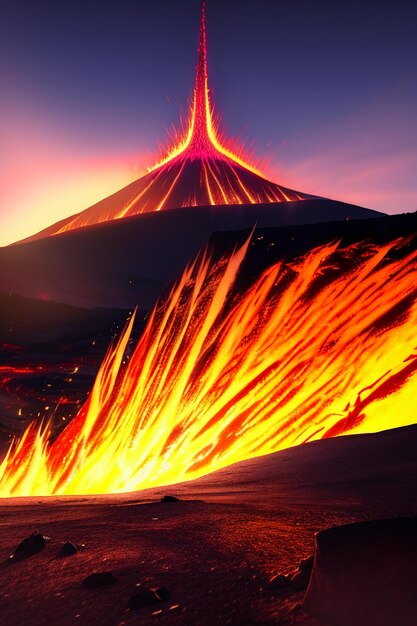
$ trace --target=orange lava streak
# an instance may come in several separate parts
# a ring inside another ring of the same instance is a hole
[[[311,440],[349,432],[370,432],[415,422],[415,399],[417,387],[417,251],[408,252],[404,240],[378,247],[363,242],[341,250],[336,243],[315,249],[296,262],[271,265],[241,296],[233,295],[236,277],[247,250],[248,242],[228,258],[214,265],[205,254],[187,270],[166,301],[157,305],[138,344],[124,366],[123,362],[133,322],[132,318],[118,343],[112,346],[101,367],[90,396],[83,409],[53,444],[48,444],[48,430],[30,427],[19,444],[11,447],[0,468],[1,495],[86,494],[130,491],[194,478],[235,462]]]

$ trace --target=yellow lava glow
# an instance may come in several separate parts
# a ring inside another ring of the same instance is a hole
[[[417,253],[403,240],[380,246],[362,242],[340,250],[337,243],[316,248],[295,262],[273,264],[248,286],[236,288],[237,276],[250,242],[216,264],[205,254],[187,269],[167,299],[157,304],[135,349],[129,345],[133,316],[118,342],[112,346],[104,360],[86,405],[55,441],[48,444],[49,430],[30,426],[21,441],[12,445],[0,467],[0,495],[86,494],[122,492],[192,479],[233,463],[315,439],[349,433],[372,432],[415,422],[415,401],[417,389]]]

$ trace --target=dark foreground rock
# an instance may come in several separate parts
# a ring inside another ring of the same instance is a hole
[[[72,556],[78,553],[78,548],[73,543],[68,541],[69,542],[66,542],[62,545],[58,555],[60,557],[65,557]]]
[[[45,546],[48,538],[44,537],[40,532],[36,532],[31,535],[23,540],[16,548],[10,558],[12,560],[18,561],[27,558],[36,554],[42,550]]]
[[[170,599],[171,595],[168,589],[164,587],[154,589],[154,588],[141,587],[129,600],[127,607],[128,609],[133,610],[150,607]]]
[[[97,572],[93,573],[87,577],[82,581],[81,588],[95,588],[114,584],[117,580],[111,571],[107,571],[105,572]]]
[[[267,589],[269,591],[274,591],[283,589],[287,588],[291,586],[291,577],[284,574],[277,574],[271,578],[268,584]]]
[[[415,626],[417,622],[417,517],[381,520],[340,526],[319,532],[316,537],[316,554],[310,582],[302,607],[307,613],[332,626]]]
[[[290,582],[292,587],[297,591],[306,590],[309,584],[314,561],[314,556],[313,555],[301,560],[297,571],[293,575]]]
[[[272,592],[284,589],[288,589],[292,592],[296,592],[306,590],[309,583],[314,561],[314,555],[313,555],[301,560],[297,570],[289,574],[280,573],[272,577],[264,590]]]
[[[169,503],[180,502],[180,499],[174,496],[170,495],[166,495],[159,501],[162,503]]]

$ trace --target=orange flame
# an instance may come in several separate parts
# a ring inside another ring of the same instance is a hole
[[[49,429],[30,426],[19,443],[11,446],[0,467],[0,495],[90,494],[127,491],[195,478],[240,460],[258,456],[310,440],[350,432],[370,432],[415,422],[417,295],[417,253],[406,248],[407,241],[401,240],[378,247],[363,242],[341,250],[336,243],[319,247],[292,264],[277,263],[270,267],[240,296],[234,294],[235,279],[248,248],[249,241],[228,258],[214,264],[206,254],[187,269],[167,300],[157,304],[132,355],[127,354],[133,316],[117,344],[111,347],[101,367],[90,396],[83,409],[52,445],[48,443]]]

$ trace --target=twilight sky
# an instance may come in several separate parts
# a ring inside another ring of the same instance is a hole
[[[216,112],[222,114],[222,130],[247,146],[270,178],[286,186],[390,212],[417,210],[417,6],[409,0],[385,3],[374,0],[348,1],[207,0],[209,76]],[[187,112],[188,100],[192,93],[200,10],[199,0],[154,0],[150,2],[123,0],[8,0],[0,10],[0,245],[10,243],[91,205],[135,179],[157,160],[159,143],[166,143],[166,131]]]

